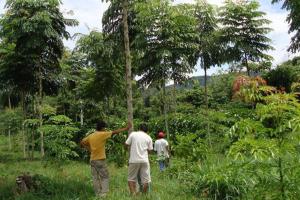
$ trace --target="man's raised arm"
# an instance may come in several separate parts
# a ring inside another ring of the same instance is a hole
[[[112,132],[113,136],[115,134],[119,134],[120,132],[127,131],[132,127],[132,124],[129,122],[128,121],[127,127],[118,129],[113,131]]]

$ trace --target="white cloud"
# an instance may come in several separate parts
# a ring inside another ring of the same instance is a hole
[[[80,26],[85,26],[86,24],[89,28],[94,29],[94,28],[101,29],[102,23],[101,24],[102,16],[103,14],[108,7],[109,3],[103,3],[98,0],[75,0],[77,1],[71,0],[63,0],[62,11],[67,11],[72,10],[74,14],[72,17],[76,19],[80,22]]]
[[[79,26],[75,27],[68,28],[68,30],[71,34],[80,33],[86,34],[87,33],[94,29],[101,30],[102,28],[102,16],[106,9],[108,8],[109,4],[107,3],[103,3],[98,0],[63,0],[63,4],[60,9],[64,12],[65,16],[69,18],[73,18],[79,21]],[[75,44],[75,41],[69,40],[70,41],[65,41],[65,45],[69,47],[70,48],[74,48]],[[70,15],[66,14],[70,11],[72,11],[73,15]]]
[[[288,34],[289,26],[289,25],[286,21],[287,16],[287,12],[280,10],[279,11],[275,9],[269,9],[268,11],[264,11],[267,13],[267,17],[271,22],[272,23],[268,26],[273,29],[268,35],[268,37],[272,39],[272,44],[275,49],[269,52],[273,57],[274,58],[274,62],[272,62],[276,65],[281,63],[294,56],[288,52],[287,51],[288,48],[290,43],[291,35]]]
[[[0,14],[3,14],[4,12],[5,1],[3,0],[1,0],[0,3]]]
[[[207,0],[208,3],[216,5],[222,5],[224,1],[222,0]],[[174,0],[175,5],[176,4],[181,3],[193,3],[196,1],[192,0]]]
[[[272,31],[275,35],[276,34],[288,33],[289,26],[287,22],[286,21],[287,13],[283,12],[278,13],[274,12],[270,12],[268,13],[267,14],[267,20],[268,18],[271,22],[270,27],[271,28],[274,30]]]
[[[221,6],[224,2],[223,0],[207,0],[208,3],[217,5]]]

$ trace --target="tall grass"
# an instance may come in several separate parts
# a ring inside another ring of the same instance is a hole
[[[92,182],[89,164],[83,162],[71,161],[59,163],[38,160],[30,161],[22,159],[21,153],[9,152],[2,147],[4,138],[1,136],[0,153],[0,199],[3,200],[43,200],[47,199],[56,200],[92,200],[96,199],[94,193],[92,186]],[[171,179],[163,173],[159,172],[158,167],[155,162],[152,162],[152,178],[151,191],[147,196],[141,195],[134,199],[173,200],[189,200],[196,199],[191,194],[186,192],[185,186],[175,179]],[[110,177],[110,191],[108,197],[105,199],[116,200],[126,200],[132,199],[127,188],[127,167],[117,168],[112,164],[109,165]],[[17,176],[25,172],[34,175],[41,175],[44,183],[37,191],[19,195],[16,192],[15,180]]]

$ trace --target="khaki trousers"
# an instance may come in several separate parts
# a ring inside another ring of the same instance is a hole
[[[128,170],[128,181],[135,182],[137,182],[138,176],[140,176],[142,184],[149,183],[151,182],[150,169],[150,164],[148,163],[129,163]]]
[[[93,181],[93,185],[95,193],[99,196],[104,195],[109,192],[109,173],[107,167],[106,161],[104,160],[93,160],[90,162],[91,166],[91,170]]]

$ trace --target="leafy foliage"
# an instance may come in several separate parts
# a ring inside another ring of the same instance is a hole
[[[287,18],[287,20],[290,24],[289,34],[295,32],[295,35],[292,37],[291,44],[288,50],[294,53],[300,50],[300,32],[299,30],[300,24],[298,20],[300,16],[300,6],[298,1],[296,0],[284,0],[283,3],[282,8],[287,10],[290,12]],[[283,1],[281,0],[272,0],[272,3],[277,3]]]
[[[205,71],[205,77],[206,75],[206,70],[215,65],[220,65],[224,62],[225,58],[223,57],[224,51],[224,47],[221,42],[221,33],[218,26],[217,19],[216,10],[213,6],[209,4],[204,0],[197,1],[195,12],[195,17],[197,20],[197,29],[198,33],[197,42],[198,46],[197,51],[199,58],[201,61],[201,66]]]
[[[197,162],[199,159],[204,159],[208,152],[207,148],[208,149],[203,140],[204,139],[198,138],[200,137],[195,134],[189,134],[185,136],[181,135],[177,135],[176,139],[178,143],[178,145],[176,145],[174,149],[176,156],[183,158],[187,161]]]
[[[248,184],[251,181],[245,172],[240,170],[239,168],[233,165],[225,163],[218,166],[217,165],[207,166],[203,167],[200,171],[200,174],[195,184],[193,191],[196,195],[202,198],[221,199],[233,199],[242,198],[247,192]]]
[[[214,103],[217,104],[222,104],[229,103],[231,100],[233,95],[232,88],[233,82],[235,78],[236,75],[231,73],[220,73],[212,77],[208,83],[209,89],[210,89],[212,98]]]
[[[126,150],[124,146],[124,144],[128,136],[126,133],[120,133],[120,134],[113,136],[113,138],[111,140],[107,141],[107,147],[106,147],[108,158],[110,162],[114,162],[117,166],[118,167],[122,167],[126,165],[127,163],[127,155]],[[113,129],[117,129],[121,127],[125,127],[126,125],[124,122],[124,120],[113,118],[114,119],[109,119],[109,126],[113,131]],[[137,124],[136,121],[135,124]]]
[[[83,53],[89,62],[90,67],[95,68],[95,75],[92,82],[84,88],[85,92],[90,94],[93,98],[104,100],[102,99],[110,97],[113,95],[121,94],[124,83],[124,69],[121,63],[117,63],[113,58],[115,53],[114,51],[112,42],[106,39],[102,33],[96,31],[92,31],[89,35],[81,36],[77,43],[76,47],[76,51]],[[107,60],[112,60],[108,63]]]
[[[39,1],[23,0],[14,1],[9,0],[6,2],[7,14],[2,17],[0,21],[1,27],[1,38],[4,38],[8,45],[13,47],[11,52],[9,51],[2,69],[2,77],[22,89],[23,92],[34,91],[33,88],[37,87],[37,78],[38,68],[42,66],[42,73],[45,81],[43,85],[53,93],[53,86],[55,82],[55,77],[59,72],[59,59],[61,58],[63,51],[63,39],[66,38],[66,39],[70,38],[70,34],[66,30],[66,26],[73,26],[77,24],[77,21],[69,19],[65,19],[59,9],[60,1],[56,0],[43,0]]]
[[[17,134],[20,129],[21,129],[22,121],[22,114],[20,110],[18,109],[6,109],[6,110],[1,112],[0,117],[0,129],[2,132],[6,132],[10,129],[12,133]]]
[[[136,5],[138,26],[140,31],[139,40],[139,48],[144,50],[141,53],[139,64],[139,75],[144,77],[140,80],[147,85],[153,83],[160,83],[169,79],[175,80],[178,83],[185,79],[187,74],[192,72],[193,69],[196,62],[195,53],[196,48],[195,39],[196,39],[195,26],[196,21],[190,13],[194,11],[191,6],[187,5],[172,6],[168,0],[160,1],[154,0],[148,3],[139,3]]]
[[[300,80],[300,74],[299,65],[293,66],[294,65],[285,64],[285,63],[265,74],[264,77],[267,80],[268,84],[277,88],[280,90],[284,91],[289,92],[291,91],[291,87],[294,81],[295,82],[296,82]]]
[[[268,180],[272,187],[269,188],[264,187],[265,190],[272,191],[273,187],[278,187],[281,189],[277,192],[272,194],[273,198],[279,198],[283,199],[288,198],[293,198],[294,194],[292,192],[288,192],[287,185],[291,185],[295,184],[294,180],[289,179],[289,176],[295,172],[295,168],[290,167],[294,165],[294,160],[298,154],[297,146],[299,139],[296,135],[299,133],[297,128],[299,126],[298,122],[299,114],[299,104],[292,95],[284,94],[273,94],[263,98],[265,104],[259,104],[256,109],[257,121],[246,121],[238,122],[231,130],[230,135],[232,136],[236,135],[240,138],[230,147],[229,156],[233,156],[235,160],[242,161],[247,166],[252,165],[252,162],[262,163],[255,167],[253,173],[264,173],[269,175],[267,176],[276,176],[280,178],[273,180]],[[259,185],[263,185],[266,180],[262,179],[258,179],[254,181]],[[259,194],[266,197],[270,194]],[[271,166],[274,170],[268,170]],[[297,188],[294,192],[298,192]]]
[[[128,70],[130,58],[128,48],[130,44],[134,76],[139,75],[139,81],[132,81],[127,77],[127,85],[133,85],[134,119],[135,124],[146,122],[149,126],[149,134],[154,138],[159,130],[170,132],[171,166],[162,174],[158,174],[159,185],[167,185],[166,190],[174,193],[179,199],[186,195],[188,199],[298,199],[300,192],[299,188],[300,180],[299,155],[300,112],[299,100],[293,95],[299,95],[299,58],[296,57],[275,69],[270,70],[271,58],[266,52],[272,49],[267,34],[271,31],[268,27],[269,21],[264,18],[265,14],[259,10],[259,4],[254,1],[226,1],[224,7],[220,10],[203,0],[199,0],[192,4],[174,4],[171,0],[129,1],[112,0],[103,17],[103,32],[92,31],[86,35],[78,34],[75,50],[64,49],[62,40],[70,38],[70,34],[65,30],[68,25],[77,25],[74,20],[65,19],[59,9],[61,2],[57,0],[7,0],[6,14],[0,17],[0,107],[14,108],[22,104],[23,112],[13,109],[3,110],[0,114],[1,145],[6,143],[6,135],[13,134],[14,143],[22,143],[24,155],[33,155],[39,146],[38,133],[44,133],[47,158],[54,158],[54,162],[61,164],[55,171],[60,179],[73,174],[81,189],[75,192],[73,182],[55,182],[46,175],[35,177],[39,185],[36,193],[29,193],[23,198],[67,198],[71,199],[88,198],[93,193],[91,188],[85,194],[88,181],[86,174],[70,171],[84,163],[76,162],[63,170],[63,161],[78,158],[88,161],[88,155],[77,144],[91,129],[100,118],[108,122],[108,129],[113,130],[124,126],[126,109],[125,94],[125,63]],[[127,134],[114,135],[106,144],[107,158],[119,167],[126,165],[128,156],[123,146]],[[246,67],[249,72],[264,73],[264,79],[257,77],[243,76],[239,73],[223,72],[207,78],[207,69],[213,66],[219,66],[227,62],[234,62],[233,66]],[[201,83],[192,78],[185,82],[187,78],[194,70],[196,64],[200,64],[205,71],[205,77],[198,77]],[[10,161],[10,156],[19,151],[17,144],[14,152],[4,151],[10,155],[0,155],[1,160]],[[114,197],[118,199],[125,198],[123,193],[116,192]],[[32,158],[31,162],[17,162],[35,167],[35,162]],[[42,173],[50,168],[47,161]],[[174,82],[174,87],[168,86],[170,79]],[[23,120],[24,130],[18,134]],[[177,190],[173,187],[178,181],[180,185]],[[128,23],[124,23],[126,16],[126,10],[128,15]],[[150,161],[156,160],[155,156],[150,155]],[[8,166],[3,172],[14,169]],[[292,0],[284,5],[294,5]],[[120,184],[117,178],[112,184]],[[12,191],[4,197],[10,198]],[[62,192],[69,195],[60,196]],[[125,34],[128,25],[129,33]],[[129,41],[124,35],[129,35]],[[79,170],[86,170],[86,166]]]
[[[205,103],[204,96],[205,96],[205,92],[204,92],[203,88],[198,87],[194,87],[194,88],[187,90],[181,93],[180,98],[179,96],[179,101],[182,102],[186,102],[191,104],[196,107],[204,107]],[[210,104],[211,102],[211,95],[209,92],[208,101]]]
[[[59,116],[54,116],[49,119],[49,121],[40,128],[39,127],[39,131],[42,131],[45,135],[45,142],[46,154],[55,158],[56,159],[60,160],[64,160],[72,158],[79,156],[78,155],[74,150],[77,145],[73,140],[73,139],[75,135],[79,130],[79,129],[71,124],[72,120],[66,116],[62,115],[57,115]]]
[[[264,18],[265,13],[258,10],[260,4],[256,1],[239,1],[235,2],[231,0],[225,1],[225,6],[221,8],[220,17],[221,22],[224,27],[222,30],[222,42],[228,45],[228,58],[232,60],[232,61],[241,62],[243,66],[247,68],[248,75],[250,75],[249,61],[256,62],[271,61],[272,57],[265,52],[274,48],[270,44],[271,41],[266,35],[272,30],[266,26],[271,22]]]
[[[234,94],[233,98],[241,100],[254,106],[258,103],[261,102],[264,96],[276,93],[276,89],[272,87],[266,85],[266,81],[260,77],[251,78],[249,77],[244,76],[241,76],[237,77],[233,85],[233,90]]]

